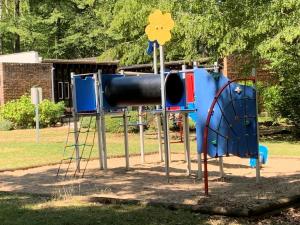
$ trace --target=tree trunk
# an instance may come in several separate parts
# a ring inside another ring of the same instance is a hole
[[[0,54],[3,54],[3,38],[1,33],[0,36]],[[0,19],[2,22],[2,18],[3,6],[3,2],[4,1],[0,0]]]
[[[18,21],[20,16],[20,0],[15,0],[15,15],[16,21]],[[14,45],[15,49],[14,47],[14,52],[20,52],[21,48],[20,50],[20,37],[17,33],[15,36],[15,41]]]

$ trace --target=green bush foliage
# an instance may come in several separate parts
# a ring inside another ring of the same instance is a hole
[[[0,113],[1,115],[0,117],[11,122],[14,128],[29,128],[34,127],[35,123],[35,108],[31,101],[30,96],[24,95],[19,99],[8,102],[3,106]],[[56,104],[48,100],[44,100],[39,104],[40,125],[43,127],[55,125],[60,119],[64,112],[64,103],[62,102]]]
[[[13,123],[11,121],[7,120],[0,120],[0,131],[8,131],[13,129]]]
[[[43,100],[39,105],[40,118],[40,122],[41,126],[45,127],[49,126],[53,126],[59,122],[61,117],[64,113],[65,105],[64,107],[64,102],[55,103],[51,101],[47,100]]]
[[[84,117],[80,119],[80,126],[83,128],[87,128],[89,127],[95,129],[96,125],[95,121],[96,119],[96,117],[91,117],[93,118],[88,117]],[[91,120],[93,121],[90,121]]]
[[[106,132],[113,133],[122,133],[123,131],[123,119],[122,117],[118,118],[112,118],[115,116],[111,115],[106,115],[105,118],[105,124]],[[138,122],[138,112],[136,111],[131,111],[127,114],[129,115],[128,121],[130,125],[134,124]],[[88,117],[86,117],[82,119],[81,123],[81,127],[86,128],[88,128],[90,122],[90,118]],[[128,132],[131,133],[135,133],[139,131],[139,130],[138,126],[128,126]],[[95,117],[93,117],[90,125],[91,128],[95,128]]]
[[[282,100],[281,91],[279,86],[275,85],[275,86],[268,87],[264,92],[263,95],[264,107],[265,109],[268,113],[271,118],[275,121],[281,116],[281,112]]]
[[[299,93],[300,87],[300,82],[299,78],[300,70],[299,73],[294,72],[296,73],[291,74],[283,80],[281,85],[280,92],[281,100],[279,109],[282,117],[285,118],[289,119],[290,122],[295,125],[297,129],[297,133],[300,133],[300,91]]]
[[[283,80],[279,87],[278,85],[270,87],[264,91],[264,104],[265,108],[271,117],[275,120],[281,117],[286,118],[294,125],[295,125],[298,130],[300,129],[300,91],[299,93],[300,87],[300,82],[298,76],[290,75]]]
[[[34,123],[34,117],[35,113],[34,110],[34,106],[31,102],[31,99],[27,96],[24,95],[19,99],[8,102],[4,105],[1,111],[2,115],[3,118],[12,122],[15,128],[28,128],[33,127]]]
[[[106,115],[105,118],[105,122],[106,132],[115,133],[122,133],[123,131],[123,118],[113,118],[112,119],[113,115]],[[148,114],[146,118],[143,120],[147,121],[147,125],[144,126],[144,129],[153,131],[157,131],[157,125],[155,117],[153,114]],[[136,124],[138,121],[138,112],[136,111],[130,111],[128,121],[130,125]],[[81,127],[86,128],[88,128],[90,122],[90,118],[88,117],[84,117],[86,118],[82,118],[81,125]],[[128,128],[128,132],[131,133],[135,133],[139,132],[139,127],[137,126],[129,126]],[[195,131],[195,124],[190,118],[189,120],[189,126],[191,131]],[[178,128],[176,128],[171,120],[169,120],[169,129],[171,130],[175,130]],[[91,128],[95,128],[95,117],[93,117],[91,123]]]

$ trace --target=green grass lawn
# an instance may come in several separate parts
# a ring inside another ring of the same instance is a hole
[[[65,144],[67,132],[68,131],[66,127],[61,127],[57,128],[49,128],[41,130],[41,140],[39,144],[35,143],[35,129],[24,130],[4,131],[0,131],[0,170],[28,167],[32,166],[45,165],[59,162],[62,158],[63,154],[63,149]],[[293,156],[300,157],[300,141],[292,141],[278,140],[263,140],[261,143],[268,146],[270,151],[270,156]],[[116,155],[124,155],[124,138],[122,134],[113,134],[107,133],[107,150],[109,156]],[[145,152],[152,152],[157,151],[158,145],[154,133],[148,132],[145,136]],[[129,149],[130,153],[139,153],[139,134],[129,134]],[[171,143],[171,151],[183,151],[183,144],[172,140]],[[196,152],[196,142],[194,139],[191,143],[191,151]],[[95,146],[92,155],[93,159],[98,156],[97,150],[97,146]],[[69,148],[66,154],[67,157],[71,155],[73,149]],[[88,139],[88,143],[92,143],[92,134]],[[82,143],[85,135],[84,133],[80,141]],[[70,137],[70,144],[73,140],[72,134]],[[97,143],[97,139],[95,139],[95,143]]]
[[[30,195],[0,193],[0,220],[1,225],[38,225],[42,224],[49,225],[92,225],[96,224],[107,225],[120,224],[118,225],[149,224],[157,225],[159,224],[172,225],[187,224],[191,225],[196,224],[206,224],[205,221],[206,216],[201,216],[184,211],[176,211],[176,212],[161,208],[129,205],[96,205],[92,203],[86,203],[75,199],[61,200],[53,200],[41,197]]]

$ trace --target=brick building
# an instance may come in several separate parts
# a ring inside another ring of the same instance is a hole
[[[51,76],[52,64],[46,63],[0,63],[0,105],[1,105],[8,101],[19,98],[25,94],[29,94],[32,86],[37,85],[43,88],[43,98],[50,99],[52,95],[51,91],[52,85]]]
[[[115,73],[119,62],[105,62],[99,63],[95,58],[68,60],[51,59],[42,61],[36,52],[31,52],[27,53],[14,54],[7,56],[0,56],[0,105],[2,105],[6,102],[19,98],[25,94],[30,94],[31,87],[36,86],[36,85],[42,88],[43,92],[43,99],[49,99],[56,102],[60,101],[64,101],[67,106],[71,106],[71,89],[70,91],[71,72],[80,73],[94,73],[101,69],[103,73]],[[2,60],[6,62],[1,62]]]
[[[237,78],[238,77],[242,75],[246,76],[251,74],[251,70],[253,66],[251,65],[250,60],[245,56],[235,55],[231,55],[226,57],[222,60],[223,68],[223,74],[231,79]],[[266,60],[260,60],[258,65],[259,65],[256,69],[257,80],[262,82],[266,85],[270,85],[276,83],[277,79],[276,74],[265,67],[269,64]]]

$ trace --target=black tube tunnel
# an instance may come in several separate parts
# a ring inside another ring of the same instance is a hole
[[[111,107],[122,107],[140,105],[157,105],[161,104],[161,79],[159,75],[153,75],[135,76],[125,76],[114,78],[107,82],[106,86],[104,88],[104,96],[106,100]],[[166,88],[166,100],[169,104],[174,105],[180,102],[184,95],[184,84],[179,74],[175,73],[170,73],[166,78],[165,86]]]

